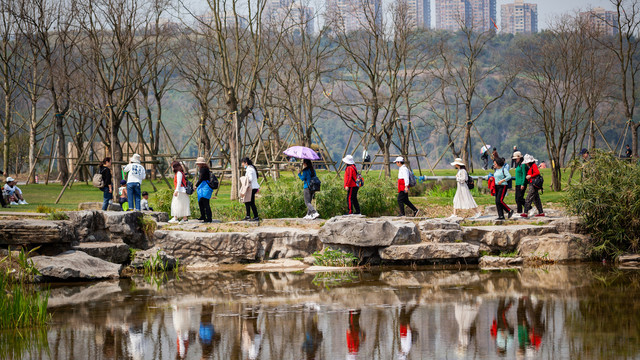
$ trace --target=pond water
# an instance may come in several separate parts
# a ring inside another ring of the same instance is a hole
[[[51,325],[45,331],[0,332],[0,357],[13,359],[333,359],[640,359],[640,270],[620,270],[599,266],[550,266],[504,271],[430,268],[360,271],[342,274],[264,273],[231,272],[185,273],[178,278],[151,281],[139,278],[79,285],[52,286],[49,307],[53,314]]]

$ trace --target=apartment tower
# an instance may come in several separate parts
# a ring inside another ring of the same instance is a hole
[[[527,34],[536,33],[538,30],[538,17],[537,4],[529,3],[525,3],[524,0],[515,0],[515,3],[505,4],[501,5],[501,27],[500,31],[503,33],[518,34]]]

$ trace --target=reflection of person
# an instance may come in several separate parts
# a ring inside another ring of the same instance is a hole
[[[414,337],[413,330],[410,324],[412,315],[416,307],[414,307],[409,310],[406,306],[402,306],[399,317],[399,327],[400,343],[398,359],[403,360],[407,359],[407,357],[411,349],[413,343]]]
[[[252,360],[257,359],[260,352],[261,347],[262,335],[258,326],[257,320],[258,320],[256,316],[244,317],[242,323],[241,343],[243,359],[248,359]]]
[[[456,303],[454,308],[456,321],[458,326],[458,348],[457,350],[459,354],[465,354],[468,347],[472,333],[475,333],[475,322],[479,309],[480,304],[478,303],[462,304]]]
[[[177,338],[177,352],[176,359],[186,359],[189,343],[190,317],[191,313],[189,308],[183,306],[177,305],[172,305],[173,313],[173,322],[174,328],[176,332]]]
[[[366,340],[366,332],[361,330],[359,321],[360,315],[360,310],[349,310],[349,327],[346,332],[347,345],[348,349],[347,358],[349,360],[356,359],[360,349],[360,342]]]
[[[202,306],[202,310],[200,319],[199,336],[199,340],[202,350],[202,359],[209,359],[213,354],[214,345],[220,342],[221,338],[220,334],[216,332],[212,322],[213,305],[207,303]]]
[[[513,304],[509,298],[508,303],[505,298],[501,298],[498,305],[497,314],[492,323],[491,331],[491,335],[494,339],[496,343],[498,353],[505,354],[508,348],[512,346],[514,329],[509,323],[507,318],[507,314]]]
[[[319,359],[318,354],[319,349],[323,339],[323,335],[318,326],[318,317],[317,312],[314,311],[310,313],[305,313],[306,318],[305,329],[305,339],[302,346],[302,349],[305,355],[305,360],[314,360]]]

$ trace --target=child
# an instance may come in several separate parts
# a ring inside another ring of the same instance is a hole
[[[121,208],[126,211],[127,208],[128,210],[128,201],[127,188],[126,184],[128,183],[124,179],[120,181],[120,186],[118,189],[118,194],[119,198],[118,200],[119,204],[123,207]],[[127,204],[125,209],[125,203]]]
[[[141,206],[141,210],[146,211],[153,211],[153,208],[150,207],[148,201],[148,199],[149,195],[147,191],[143,191],[142,194]]]

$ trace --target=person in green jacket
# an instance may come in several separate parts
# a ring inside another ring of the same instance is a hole
[[[527,187],[527,183],[526,177],[528,169],[526,164],[524,164],[523,159],[522,153],[520,151],[516,151],[513,155],[513,161],[515,161],[516,176],[515,185],[515,198],[517,206],[517,212],[521,214],[525,204],[525,196]]]

